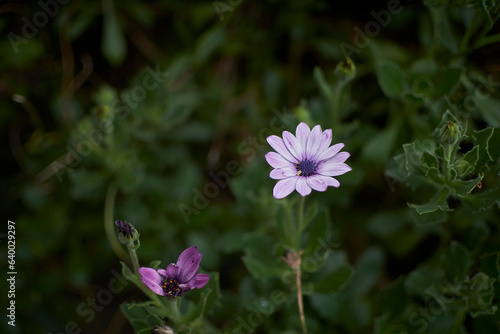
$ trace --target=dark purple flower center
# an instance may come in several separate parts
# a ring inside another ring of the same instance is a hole
[[[317,165],[313,161],[309,160],[303,160],[305,161],[297,162],[296,165],[297,175],[300,176],[310,176],[316,174]]]
[[[179,287],[179,283],[174,279],[166,279],[161,286],[162,287],[166,297],[169,298],[174,299],[178,297],[181,297],[183,293],[182,289]]]

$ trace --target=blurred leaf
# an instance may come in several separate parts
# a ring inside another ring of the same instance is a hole
[[[126,41],[119,23],[114,9],[113,0],[103,0],[103,25],[102,48],[102,52],[104,57],[111,65],[116,66],[121,64],[125,58],[127,50]]]
[[[494,22],[498,19],[500,3],[497,2],[499,1],[491,0],[475,0],[475,1],[485,13],[488,19],[489,25],[489,29],[493,28]],[[468,0],[471,1],[473,0]]]
[[[286,273],[287,268],[283,267],[284,266],[277,267],[270,263],[266,262],[253,258],[249,256],[242,256],[242,260],[247,268],[254,278],[260,279],[274,277],[279,277],[285,273]]]
[[[410,293],[420,295],[418,294],[423,294],[426,289],[434,284],[441,282],[444,276],[443,268],[432,268],[426,265],[423,265],[413,270],[408,276],[404,283],[406,288]]]
[[[354,275],[354,269],[349,264],[345,252],[341,251],[328,252],[328,256],[323,266],[311,277],[312,289],[314,292],[325,293],[334,293],[344,288],[347,285]],[[319,258],[308,257],[303,259],[303,275],[307,275],[311,260],[316,264],[322,260]]]
[[[350,289],[353,295],[353,298],[357,298],[365,295],[376,284],[380,277],[384,264],[384,254],[378,247],[370,247],[364,252],[355,264],[355,275],[350,284],[351,288]]]
[[[479,250],[488,237],[489,232],[488,225],[481,221],[476,222],[466,230],[464,244],[465,247],[473,252],[476,250]]]
[[[441,259],[441,265],[446,273],[446,277],[449,281],[454,282],[459,282],[467,279],[468,275],[469,269],[472,263],[471,260],[470,252],[460,244],[456,241],[452,241],[448,249],[442,254]]]
[[[194,61],[196,64],[200,64],[204,63],[213,52],[223,44],[226,40],[226,30],[220,26],[216,26],[208,31],[200,38],[194,54]]]
[[[398,117],[387,127],[375,135],[371,139],[363,148],[361,154],[361,159],[376,166],[382,166],[386,163],[390,156],[394,148],[394,146],[399,130],[401,126],[401,118]]]
[[[478,107],[478,109],[482,116],[485,121],[491,126],[498,128],[500,128],[500,100],[492,97],[486,98],[480,98],[476,99]]]
[[[447,68],[439,72],[432,91],[432,96],[435,98],[439,98],[445,95],[449,95],[457,85],[459,81],[461,75],[464,69],[458,68]]]
[[[494,294],[494,288],[493,286],[496,280],[495,278],[491,278],[487,275],[479,271],[471,280],[471,284],[470,289],[472,293],[467,299],[467,305],[472,317],[474,318],[479,316],[490,315],[495,313],[498,307],[495,305],[491,305],[493,300]]]
[[[261,278],[278,277],[289,271],[289,269],[283,260],[276,258],[272,249],[270,240],[258,233],[248,233],[243,236],[243,242],[245,246],[245,255],[242,259],[247,268],[254,278]]]
[[[313,75],[316,82],[316,83],[320,89],[321,93],[326,97],[328,101],[332,101],[332,89],[326,80],[324,76],[324,74],[321,68],[316,66],[313,71]]]
[[[382,62],[377,66],[376,71],[379,84],[382,90],[386,96],[393,98],[399,97],[402,95],[404,88],[404,83],[403,74],[401,68],[395,62]]]
[[[494,278],[500,279],[500,252],[496,251],[498,252],[494,252],[481,255],[481,263],[480,270],[486,274],[487,275]]]

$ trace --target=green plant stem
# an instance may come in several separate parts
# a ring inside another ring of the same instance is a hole
[[[304,224],[304,207],[305,197],[301,196],[298,209],[297,223],[296,240],[296,244],[297,250],[300,246],[300,241],[302,232],[305,227]]]
[[[180,320],[180,306],[181,298],[178,298],[175,300],[170,301],[173,315],[173,319],[172,320],[177,324]]]
[[[109,186],[106,194],[104,212],[104,225],[107,237],[114,252],[122,261],[127,262],[127,255],[120,243],[116,235],[116,231],[114,227],[113,220],[113,214],[116,194],[118,189],[115,183],[113,181]]]
[[[134,269],[134,273],[137,275],[138,275],[139,263],[137,255],[135,249],[129,246],[127,246],[129,253],[130,258]]]
[[[295,235],[294,231],[294,227],[292,219],[290,212],[290,209],[288,201],[285,198],[284,202],[285,218],[286,221],[285,226],[285,241],[287,245],[293,248],[295,248],[294,243],[294,235]]]
[[[340,112],[341,100],[341,96],[344,85],[344,82],[343,84],[340,80],[334,85],[333,89],[333,93],[331,102],[332,114],[332,128],[335,129],[339,129],[340,121],[341,117]]]

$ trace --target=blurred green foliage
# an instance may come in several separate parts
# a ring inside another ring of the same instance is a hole
[[[287,205],[296,205],[297,193],[285,201],[274,200],[265,155],[270,149],[264,138],[286,129],[293,132],[300,121],[333,129],[334,142],[344,142],[352,172],[340,177],[341,187],[306,197],[308,226],[301,239],[305,312],[310,333],[499,333],[500,253],[499,211],[500,197],[500,78],[498,74],[499,1],[380,1],[367,5],[312,1],[200,1],[190,2],[90,1],[74,0],[3,4],[1,28],[0,122],[5,137],[2,188],[7,197],[3,218],[16,221],[16,328],[0,322],[1,333],[132,333],[134,328],[147,332],[162,320],[151,311],[142,293],[120,275],[124,250],[118,251],[104,226],[117,219],[131,221],[141,234],[140,262],[144,265],[159,259],[164,265],[174,261],[186,246],[197,245],[203,256],[201,267],[213,277],[208,287],[182,297],[186,324],[179,332],[212,333],[296,333],[300,327],[292,273],[282,260],[284,248],[280,235],[289,216]]]

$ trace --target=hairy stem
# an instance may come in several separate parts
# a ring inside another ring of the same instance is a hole
[[[304,313],[303,300],[301,282],[301,271],[300,266],[301,262],[300,258],[300,254],[299,253],[298,263],[296,269],[296,275],[297,293],[298,305],[300,317],[302,328],[303,334],[307,334],[307,330]]]

